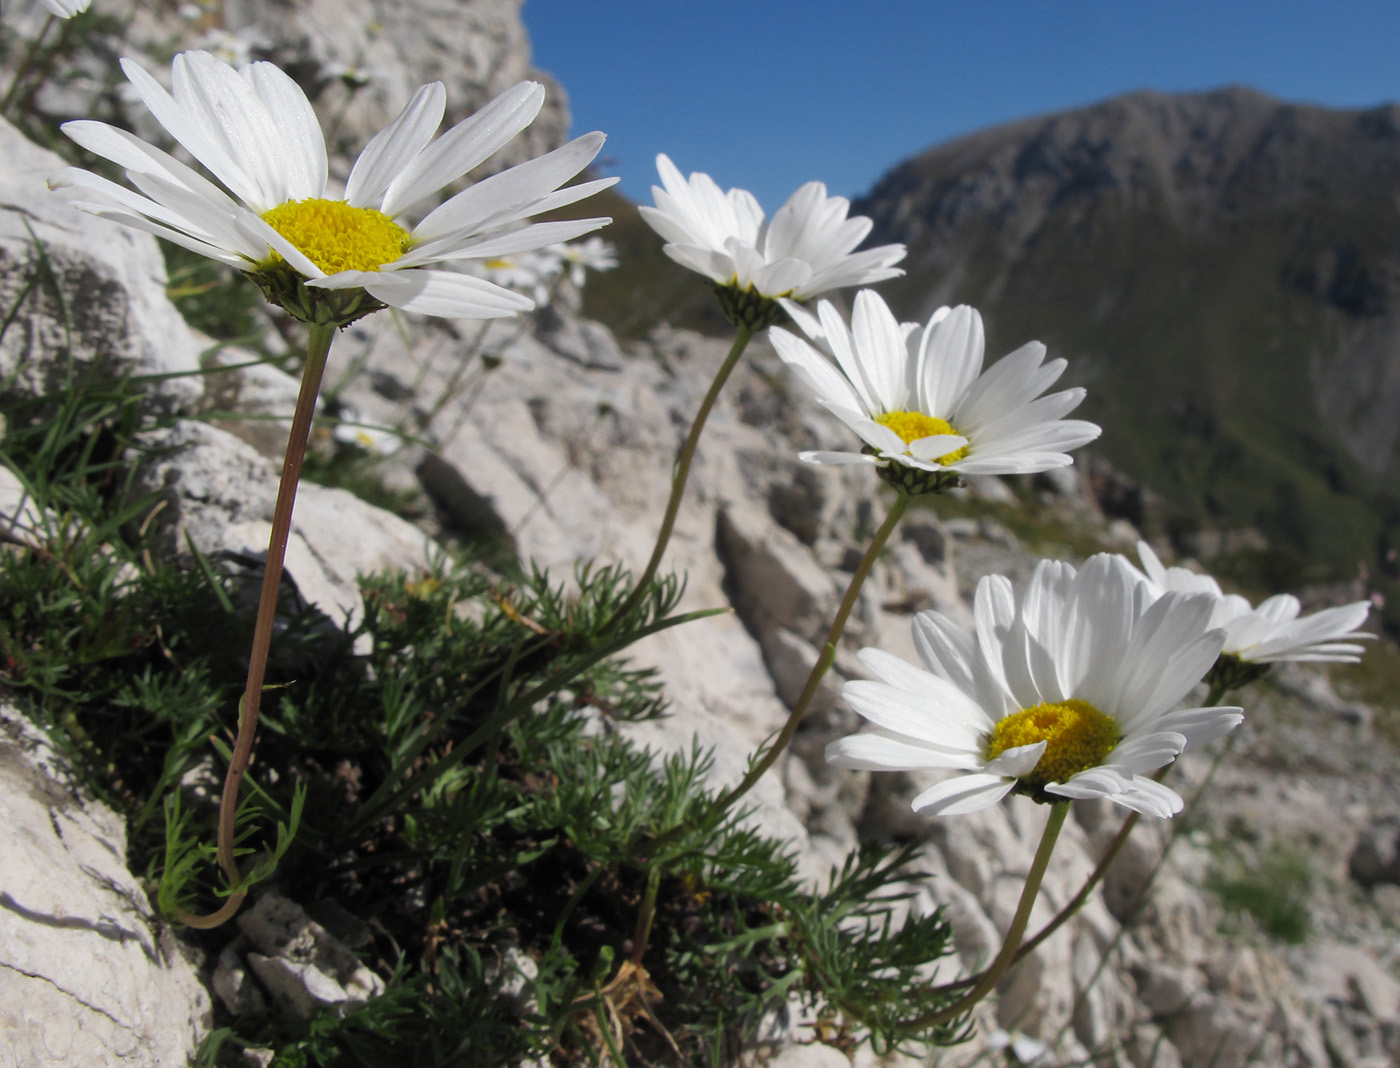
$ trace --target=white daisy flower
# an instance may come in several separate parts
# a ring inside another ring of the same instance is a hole
[[[492,318],[531,308],[530,300],[445,265],[514,254],[576,237],[610,221],[603,218],[519,225],[528,216],[570,204],[614,183],[606,178],[558,190],[593,160],[605,137],[587,133],[561,148],[478,182],[432,209],[410,227],[405,217],[497,151],[532,121],[545,99],[541,85],[523,81],[435,140],[447,97],[441,82],[422,86],[394,121],[371,140],[356,160],[341,195],[330,190],[325,139],[310,102],[293,80],[273,64],[259,61],[237,70],[204,51],[175,56],[169,93],[133,61],[122,60],[123,70],[152,114],[225,188],[129,133],[95,121],[68,122],[62,128],[78,145],[123,167],[137,192],[81,169],[66,169],[50,182],[87,196],[79,207],[152,233],[249,273],[271,298],[305,321],[343,323],[384,305],[445,317]]]
[[[1224,635],[1205,628],[1212,608],[1210,598],[1173,593],[1154,600],[1121,557],[1099,553],[1078,569],[1056,561],[1041,561],[1019,599],[1004,576],[988,576],[980,581],[974,603],[975,632],[969,635],[937,612],[920,613],[913,623],[922,669],[878,649],[864,649],[859,659],[880,681],[851,681],[843,687],[843,698],[875,728],[831,743],[826,758],[839,767],[870,770],[949,769],[963,773],[919,793],[911,807],[934,814],[960,814],[990,806],[1014,790],[1046,802],[1103,796],[1135,811],[1167,818],[1182,809],[1182,798],[1148,774],[1169,763],[1189,745],[1202,745],[1228,732],[1243,719],[1239,707],[1172,709],[1215,663]]]
[[[614,247],[599,236],[595,235],[582,241],[552,246],[548,251],[555,253],[567,269],[570,282],[578,289],[584,285],[587,270],[599,272],[611,270],[619,266]]]
[[[1082,387],[1040,396],[1065,371],[1065,360],[1044,361],[1046,347],[1037,341],[1026,344],[983,372],[984,338],[981,316],[971,306],[938,309],[925,327],[898,323],[883,300],[871,290],[856,294],[850,327],[828,301],[819,302],[815,316],[792,302],[784,302],[785,309],[810,341],[775,326],[768,336],[779,355],[817,395],[819,400],[864,441],[863,452],[803,452],[801,459],[816,464],[875,464],[889,482],[911,493],[928,492],[956,482],[959,475],[1032,473],[1071,464],[1069,451],[1097,438],[1101,431],[1094,423],[1062,418],[1085,398]]]
[[[359,422],[360,416],[352,411],[347,411],[333,429],[333,438],[340,443],[358,448],[374,456],[387,457],[399,451],[404,443],[402,436],[388,429]]]
[[[43,6],[55,16],[63,18],[70,18],[90,7],[91,0],[40,0]]]
[[[532,250],[512,255],[496,256],[480,262],[464,265],[465,269],[504,288],[529,295],[535,307],[542,307],[549,302],[550,288],[550,278],[561,269],[558,259],[546,251],[536,251]]]
[[[268,47],[267,42],[259,38],[229,31],[218,26],[207,30],[200,36],[196,43],[199,50],[206,51],[222,61],[236,67],[241,67],[251,62],[254,49]]]
[[[871,220],[863,216],[848,217],[849,200],[828,196],[823,182],[809,182],[792,194],[770,223],[754,196],[742,188],[723,192],[707,174],[695,172],[687,180],[664,153],[656,158],[664,188],[652,187],[655,207],[641,206],[642,216],[665,241],[664,252],[673,260],[719,284],[771,299],[785,296],[800,301],[841,287],[869,284],[905,273],[894,266],[905,254],[904,245],[894,244],[854,252],[871,230]]]
[[[1209,626],[1223,628],[1226,635],[1221,655],[1234,657],[1248,664],[1261,665],[1285,661],[1358,662],[1365,648],[1354,641],[1373,637],[1359,630],[1367,618],[1372,603],[1366,600],[1318,611],[1300,619],[1301,603],[1290,594],[1274,595],[1253,608],[1245,597],[1224,593],[1215,578],[1180,567],[1165,567],[1147,542],[1138,542],[1138,551],[1145,573],[1135,573],[1155,597],[1174,591],[1208,594],[1215,600]]]
[[[992,1050],[1009,1050],[1016,1064],[1039,1068],[1049,1062],[1051,1050],[1047,1045],[1018,1031],[1009,1032],[998,1027],[987,1036],[987,1047]]]

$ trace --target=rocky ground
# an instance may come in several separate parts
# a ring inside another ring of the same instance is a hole
[[[1179,820],[1139,825],[1101,894],[1004,982],[970,1043],[929,1054],[938,1066],[999,1063],[986,1038],[996,1029],[1027,1034],[1052,1047],[1043,1064],[1381,1067],[1400,1063],[1400,767],[1381,711],[1339,698],[1326,671],[1285,670],[1241,696],[1248,718],[1208,788]],[[353,368],[334,404],[369,424],[413,426],[417,438],[380,461],[375,477],[411,506],[412,523],[338,490],[304,487],[287,567],[302,593],[335,617],[357,610],[356,572],[423,563],[436,542],[492,535],[560,574],[589,559],[640,565],[651,547],[676,449],[727,342],[669,330],[622,348],[603,326],[576,318],[569,292],[531,322],[490,327],[375,315],[336,338],[330,380]],[[666,564],[688,576],[685,607],[733,606],[735,612],[653,637],[632,654],[662,669],[672,702],[668,717],[633,729],[660,753],[699,741],[716,749],[716,777],[737,780],[753,747],[784,720],[867,536],[889,503],[868,471],[807,468],[796,451],[843,440],[844,429],[814,406],[762,343],[751,349],[712,417]],[[926,784],[916,776],[837,773],[820,758],[825,743],[856,725],[838,697],[840,678],[858,674],[852,652],[872,643],[913,658],[909,617],[927,607],[966,620],[970,590],[983,573],[1027,574],[1038,555],[1078,556],[1095,548],[1131,551],[1137,532],[1104,516],[1094,492],[1107,478],[1102,462],[1082,457],[1076,467],[1022,487],[987,480],[909,515],[870,578],[836,665],[785,764],[757,792],[758,820],[791,839],[805,873],[818,880],[864,835],[924,843],[915,907],[948,909],[966,970],[993,954],[1014,907],[1043,816],[1023,798],[973,816],[928,820],[911,813],[907,801]],[[30,731],[10,717],[0,743],[7,874],[0,910],[0,1026],[18,1042],[0,1064],[174,1065],[208,1027],[213,961],[186,961],[121,863],[125,849],[120,823],[81,796]],[[17,292],[38,238],[62,278],[97,296],[69,343],[76,359],[150,371],[211,368],[206,339],[191,335],[167,300],[155,243],[73,213],[42,186],[60,161],[1,128],[0,304],[23,303],[25,328],[0,336],[0,381],[19,368],[14,389],[40,389],[57,343],[57,308]],[[286,416],[295,394],[295,380],[265,366],[165,382],[149,403],[182,416],[164,435],[165,458],[142,472],[141,486],[167,495],[151,535],[164,552],[262,552],[282,447],[276,421],[216,418],[212,412]],[[1110,805],[1079,803],[1060,843],[1031,929],[1077,890],[1122,819]],[[1227,909],[1228,887],[1259,884],[1305,918],[1297,944],[1279,941],[1247,910]],[[785,1022],[772,1062],[792,1066],[848,1063],[796,1019]],[[277,967],[225,968],[217,997],[278,996]],[[1185,758],[1175,781],[1188,798],[1219,755],[1211,749]],[[0,482],[0,519],[11,538],[26,538],[20,494]],[[469,388],[422,426],[416,425],[467,358]],[[267,961],[312,923],[293,917],[285,934],[247,934]],[[276,44],[325,63],[340,53],[310,31]],[[524,40],[511,29],[482,39],[515,42],[510,58],[484,62],[493,77],[514,77]],[[503,3],[481,18],[509,29],[515,5]],[[342,959],[340,981],[374,987]],[[315,2],[286,26],[314,25]],[[216,362],[242,362],[226,347]]]

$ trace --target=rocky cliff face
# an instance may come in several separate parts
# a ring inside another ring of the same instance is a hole
[[[1351,112],[1288,104],[1239,88],[1177,97],[1144,91],[1075,111],[1017,122],[938,146],[895,167],[857,207],[877,220],[874,239],[907,242],[909,276],[895,287],[906,313],[926,314],[936,304],[964,300],[986,309],[1007,342],[1037,335],[1071,360],[1071,372],[1092,387],[1085,411],[1105,424],[1103,452],[1171,498],[1183,526],[1206,521],[1229,527],[1258,526],[1280,543],[1330,558],[1342,571],[1375,558],[1374,542],[1390,537],[1386,508],[1362,500],[1378,492],[1393,501],[1400,486],[1400,425],[1393,416],[1400,398],[1400,110],[1393,106]]]

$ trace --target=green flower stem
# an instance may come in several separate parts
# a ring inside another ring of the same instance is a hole
[[[1084,884],[1071,900],[1043,927],[1019,948],[1013,962],[1018,962],[1037,948],[1081,908],[1093,891],[1103,879],[1140,819],[1140,814],[1134,811],[1125,820],[1121,828]],[[1209,785],[1230,747],[1228,743],[1218,755],[1201,786],[1192,797],[1192,807]],[[1226,687],[1218,681],[1213,681],[1202,707],[1212,707],[1225,697]],[[933,988],[931,994],[950,992],[975,984],[981,976],[972,976],[965,979]],[[1159,782],[1165,778],[1172,765],[1168,763],[1151,777]],[[1145,893],[1152,876],[1140,892]],[[1175,824],[1171,840],[1175,841]]]
[[[647,882],[641,907],[639,913],[630,958],[633,964],[640,965],[647,945],[654,918],[662,867],[653,864],[648,873]]]
[[[1070,801],[1060,801],[1053,804],[1014,916],[1001,949],[990,967],[982,973],[970,992],[946,1008],[921,1016],[910,1024],[917,1028],[932,1028],[951,1021],[972,1008],[990,993],[1016,958],[1041,883],[1060,831],[1069,810]]]
[[[865,580],[888,539],[909,505],[910,497],[900,491],[885,520],[876,532],[849,585],[826,637],[824,647],[782,729],[762,755],[752,763],[743,780],[709,807],[699,820],[682,822],[646,844],[645,851],[654,859],[664,847],[692,832],[716,824],[730,808],[752,788],[786,749],[793,737],[822,680],[832,664],[844,628]],[[632,956],[638,962],[646,948],[646,935],[651,929],[656,895],[648,894],[643,900],[637,923]],[[653,859],[650,867],[653,874],[660,869]]]
[[[1136,895],[1113,938],[1103,951],[1094,971],[1077,998],[1071,1014],[1071,1019],[1078,1011],[1079,1005],[1092,989],[1119,945],[1148,901],[1151,889],[1157,876],[1165,865],[1176,843],[1181,837],[1180,824],[1174,821],[1163,851],[1137,889]],[[1233,751],[1239,736],[1233,732],[1220,748],[1206,776],[1186,804],[1187,809],[1194,809],[1211,785],[1218,770]]]
[[[51,68],[56,54],[66,42],[70,32],[69,21],[50,13],[37,34],[29,44],[0,103],[0,114],[9,114],[12,105],[34,70],[43,52],[43,45],[51,29],[58,25],[60,35],[44,61],[44,68]],[[42,85],[43,79],[42,72],[37,82]]]
[[[786,749],[794,736],[822,680],[834,661],[840,639],[863,584],[888,539],[910,504],[911,497],[900,491],[886,518],[874,535],[850,582],[825,639],[823,649],[782,729],[762,756],[755,760],[742,781],[716,801],[699,821],[681,823],[654,839],[648,846],[652,854],[691,831],[713,825],[741,798],[751,789]]]
[[[823,679],[833,663],[846,624],[862,587],[877,558],[909,505],[911,497],[900,491],[885,520],[875,533],[849,584],[824,641],[822,652],[810,672],[805,684],[782,729],[762,756],[754,762],[743,780],[715,803],[705,818],[705,824],[713,824],[755,785],[786,749],[794,736]]]
[[[755,332],[753,328],[741,323],[737,327],[736,339],[717,373],[694,419],[675,466],[670,497],[651,557],[631,594],[614,616],[613,623],[626,618],[642,601],[649,585],[656,573],[669,542],[684,494],[692,461],[707,419],[722,389]]]
[[[245,895],[235,853],[235,819],[241,782],[251,757],[291,523],[295,499],[320,385],[336,327],[332,324],[310,324],[307,356],[284,459],[282,474],[278,489],[245,690],[239,705],[238,730],[220,801],[218,829],[218,859],[233,892],[223,907],[206,917],[180,912],[176,918],[191,927],[216,927],[235,914]]]

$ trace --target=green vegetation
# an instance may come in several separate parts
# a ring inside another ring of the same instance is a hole
[[[1300,852],[1275,843],[1257,857],[1249,859],[1241,853],[1229,852],[1219,858],[1207,878],[1207,887],[1218,895],[1227,912],[1233,916],[1248,915],[1264,934],[1288,944],[1302,944],[1311,932],[1310,906],[1314,877],[1309,858]]]
[[[1117,551],[1122,547],[1105,541],[1103,527],[1097,516],[1083,517],[1064,511],[1053,511],[1034,503],[1035,483],[1031,477],[1008,477],[1003,480],[1017,497],[1017,502],[997,501],[972,495],[952,493],[916,500],[915,508],[926,507],[934,510],[941,521],[957,518],[992,520],[1018,539],[1025,548],[1035,555],[1079,561],[1098,552]]]
[[[1390,642],[1378,641],[1370,644],[1360,662],[1332,673],[1332,679],[1342,696],[1368,704],[1375,709],[1374,726],[1378,732],[1396,746],[1400,748],[1400,649]]]
[[[237,1064],[246,1045],[272,1047],[275,1066],[508,1064],[535,1055],[560,1065],[596,1063],[607,1048],[634,1064],[727,1063],[754,1040],[761,1017],[794,1002],[813,1014],[827,1039],[849,1049],[866,1036],[885,1049],[914,1038],[901,1022],[939,1005],[918,977],[950,948],[942,915],[902,918],[900,876],[913,847],[866,848],[819,890],[800,882],[785,846],[732,816],[706,828],[708,754],[695,749],[662,759],[628,742],[626,724],[664,714],[665,696],[651,672],[630,667],[614,655],[637,637],[676,623],[677,582],[664,582],[633,616],[611,622],[630,585],[624,572],[582,569],[571,592],[526,565],[486,567],[467,548],[429,573],[364,578],[364,616],[346,631],[285,594],[252,781],[241,813],[245,859],[283,851],[275,877],[283,891],[305,905],[332,900],[374,932],[361,958],[388,983],[386,994],[343,1016],[327,1011],[307,1021],[220,1017],[201,1055],[204,1065]],[[209,909],[214,799],[180,784],[223,763],[251,630],[249,578],[227,562],[193,555],[182,564],[153,557],[142,533],[158,502],[132,495],[131,471],[142,461],[139,383],[85,384],[45,398],[5,401],[0,457],[49,517],[37,543],[0,545],[0,694],[53,734],[94,791],[128,818],[131,862],[166,906]],[[214,956],[237,935],[223,928],[187,935]],[[640,949],[635,925],[644,898],[655,893],[655,925]],[[510,997],[504,959],[528,960]],[[681,825],[690,828],[656,851],[648,845]]]

